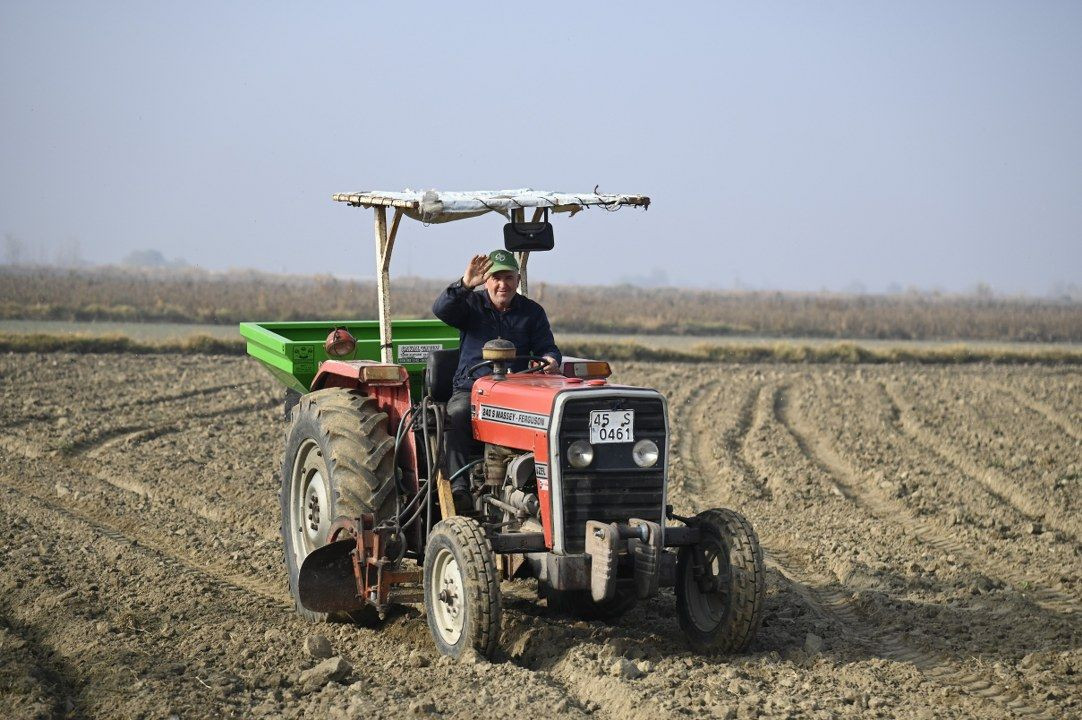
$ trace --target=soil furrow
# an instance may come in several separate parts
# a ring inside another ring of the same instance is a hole
[[[145,406],[158,406],[189,399],[204,397],[224,392],[233,391],[241,389],[262,386],[262,382],[256,381],[243,382],[217,385],[204,388],[198,388],[176,393],[161,395],[152,395],[148,397],[123,400],[112,405],[102,406],[102,410],[115,410]]]
[[[685,458],[685,464],[682,469],[686,480],[686,485],[683,489],[688,512],[694,513],[703,509],[706,498],[705,493],[710,484],[706,480],[711,469],[710,464],[702,462],[703,453],[707,451],[699,428],[711,425],[710,410],[711,402],[720,392],[720,383],[715,381],[702,384],[697,392],[689,400],[689,410],[686,417],[680,419],[682,429],[681,444],[685,447],[680,457]]]
[[[877,520],[896,524],[902,532],[943,553],[951,553],[966,560],[969,565],[976,567],[984,566],[1000,578],[1008,581],[1017,588],[1027,588],[1026,596],[1039,604],[1054,610],[1072,613],[1082,609],[1082,598],[1043,586],[1043,578],[1021,576],[993,562],[994,555],[975,556],[963,545],[912,513],[904,505],[887,501],[873,493],[861,489],[866,486],[857,473],[835,450],[823,435],[805,420],[789,403],[789,387],[780,387],[775,396],[775,415],[782,426],[787,430],[803,453],[811,462],[820,466],[838,494]]]
[[[908,644],[904,639],[861,612],[850,599],[853,592],[833,578],[823,574],[804,563],[794,562],[797,556],[783,544],[766,544],[764,548],[764,557],[769,564],[798,587],[798,593],[841,621],[846,633],[876,649],[881,656],[892,661],[912,664],[926,676],[942,685],[953,687],[982,702],[989,702],[1006,710],[1006,704],[1018,701],[1022,704],[1009,710],[1015,714],[1051,718],[1055,715],[1035,706],[1015,689],[999,685],[984,677],[971,681],[965,676],[968,669],[955,667],[952,660],[939,654]],[[745,459],[741,466],[755,475],[755,466],[746,441],[749,433],[766,422],[773,422],[785,429],[783,418],[776,415],[786,386],[774,387],[771,397],[759,399],[755,417],[743,439],[739,452]],[[974,687],[981,681],[995,687],[995,692],[990,695],[978,695]],[[847,489],[836,485],[836,490],[844,497]]]
[[[277,406],[277,401],[261,401],[253,404],[234,406],[212,412],[192,413],[180,418],[168,419],[150,426],[142,425],[129,425],[108,429],[95,436],[78,441],[63,449],[63,455],[97,455],[118,445],[145,442],[170,433],[179,432],[208,420],[234,415],[259,412]]]
[[[769,412],[763,412],[770,398],[765,396],[766,385],[757,381],[746,392],[739,405],[734,424],[719,433],[715,424],[702,421],[707,416],[704,412],[696,415],[697,422],[686,429],[691,439],[692,450],[690,454],[697,466],[699,476],[705,476],[704,466],[719,465],[718,460],[707,448],[713,434],[720,435],[727,460],[735,465],[738,488],[716,486],[709,495],[706,487],[700,488],[706,505],[735,506],[742,510],[733,493],[739,491],[747,492],[750,487],[753,497],[763,497],[759,478],[764,476],[757,472],[753,463],[748,457],[747,438],[750,433],[763,427],[769,420]],[[772,543],[763,542],[764,562],[785,580],[789,590],[801,598],[813,614],[829,622],[834,633],[857,646],[875,650],[878,646],[876,640],[864,629],[866,624],[858,617],[846,595],[839,591],[829,589],[832,583],[829,579],[808,574],[799,570],[793,554]],[[888,657],[881,650],[879,656]]]
[[[242,593],[200,570],[178,567],[175,558],[113,529],[80,512],[11,487],[0,476],[0,507],[23,520],[24,531],[30,535],[35,527],[49,526],[48,543],[56,549],[37,559],[46,571],[31,585],[16,585],[21,601],[12,612],[35,626],[42,657],[35,661],[36,668],[58,668],[63,676],[58,700],[71,708],[55,717],[167,717],[169,708],[186,717],[249,716],[236,705],[255,706],[250,695],[280,682],[268,668],[280,661],[278,648],[262,641],[281,620],[289,617],[278,604]]]
[[[903,639],[888,630],[870,625],[850,599],[850,591],[836,588],[836,581],[794,561],[785,549],[778,548],[764,548],[764,560],[778,572],[811,604],[837,618],[849,640],[873,649],[877,655],[895,662],[911,664],[927,677],[942,685],[953,687],[983,702],[990,702],[1012,714],[1051,719],[1058,717],[1056,712],[1039,707],[1028,699],[1021,688],[1012,688],[998,684],[980,675],[971,678],[967,669],[953,666],[954,661],[939,654],[908,645]]]
[[[1078,428],[1072,420],[1046,404],[1030,396],[1013,386],[996,381],[987,381],[987,383],[1003,393],[1010,396],[1019,404],[1042,416],[1048,422],[1056,426],[1069,436],[1078,441],[1082,441],[1082,429]]]
[[[747,437],[753,426],[762,420],[757,416],[764,388],[763,384],[757,383],[747,390],[738,412],[736,424],[722,435],[724,445],[729,457],[738,471],[737,475],[751,490],[753,495],[769,500],[772,495],[760,476],[746,459],[744,449]]]
[[[884,391],[896,414],[901,428],[914,440],[982,485],[989,493],[1031,520],[1042,522],[1071,538],[1075,545],[1080,545],[1082,535],[1077,526],[1078,520],[1071,521],[1062,517],[1021,490],[991,467],[984,467],[955,448],[923,424],[914,408],[904,397],[901,390],[892,382],[883,383]]]
[[[258,579],[216,568],[211,565],[196,562],[171,548],[166,542],[155,538],[146,532],[147,528],[135,526],[115,518],[106,518],[99,515],[88,515],[71,504],[44,497],[30,484],[5,475],[0,475],[0,483],[14,491],[33,498],[42,506],[86,525],[99,534],[117,542],[126,543],[133,547],[139,547],[167,558],[175,564],[179,573],[200,578],[219,587],[246,606],[254,601],[269,607],[293,609],[293,605],[281,589],[270,587]]]
[[[219,526],[240,527],[265,540],[278,541],[279,535],[273,528],[269,528],[246,516],[238,516],[239,507],[230,512],[218,511],[204,499],[179,492],[159,490],[127,474],[112,471],[95,463],[93,458],[68,457],[60,456],[55,461],[87,478],[93,478],[109,486],[157,503],[174,505],[206,521]],[[0,446],[31,460],[40,459],[36,445],[8,436],[0,436]]]
[[[669,403],[670,415],[669,422],[671,430],[670,446],[672,450],[669,474],[670,479],[669,502],[682,507],[687,505],[690,512],[699,499],[702,480],[701,475],[695,473],[694,446],[695,433],[689,430],[696,425],[696,420],[703,411],[700,399],[717,388],[717,382],[696,384],[682,403]]]

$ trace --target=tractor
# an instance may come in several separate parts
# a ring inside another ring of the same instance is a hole
[[[430,225],[496,212],[505,216],[504,247],[518,257],[521,293],[528,293],[528,254],[555,247],[549,212],[574,214],[585,209],[648,208],[649,197],[593,193],[555,193],[524,190],[472,192],[367,191],[334,195],[333,200],[374,211],[379,318],[359,321],[241,323],[249,352],[286,385],[285,418],[288,424],[280,476],[281,531],[289,586],[299,615],[314,621],[336,618],[376,624],[394,604],[423,603],[431,636],[439,652],[456,659],[467,653],[490,657],[497,652],[501,622],[501,581],[532,578],[549,608],[589,619],[613,620],[663,587],[674,587],[679,622],[691,647],[699,652],[738,652],[747,647],[760,625],[765,576],[761,547],[749,520],[733,509],[710,509],[691,517],[678,516],[668,503],[669,415],[665,397],[658,390],[610,383],[611,366],[603,360],[565,357],[557,374],[510,370],[519,356],[514,345],[500,338],[486,344],[471,392],[472,430],[484,452],[456,473],[468,476],[473,508],[457,513],[442,460],[445,407],[459,360],[458,333],[437,320],[390,320],[390,258],[403,216]]]

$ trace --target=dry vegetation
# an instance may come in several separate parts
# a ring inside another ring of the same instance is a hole
[[[1033,364],[1058,365],[1082,365],[1082,351],[1054,346],[1030,347],[952,345],[939,347],[917,346],[864,346],[850,342],[811,344],[789,341],[739,343],[720,345],[701,344],[688,351],[623,342],[600,342],[560,343],[565,356],[599,358],[614,362],[638,361],[684,363],[848,363],[880,364],[887,363],[952,364],[987,363],[1002,365]],[[233,341],[201,336],[155,342],[141,342],[125,336],[101,336],[0,333],[0,353],[108,353],[187,355],[240,355],[245,353],[245,343],[240,339]]]
[[[556,329],[563,332],[709,335],[743,335],[778,337],[1075,342],[1082,342],[1082,304],[1068,300],[980,297],[913,294],[881,296],[646,289],[624,286],[586,288],[534,283],[533,296],[543,302]],[[0,319],[99,320],[228,323],[250,320],[352,319],[376,316],[376,295],[372,282],[343,281],[329,276],[297,277],[244,272],[213,274],[199,271],[65,270],[0,268]],[[444,285],[443,280],[395,279],[393,312],[397,317],[429,317],[432,300]]]

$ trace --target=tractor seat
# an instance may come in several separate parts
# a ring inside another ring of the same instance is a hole
[[[427,360],[424,378],[425,394],[437,402],[444,403],[449,401],[453,392],[453,382],[460,358],[460,350],[456,349],[437,350],[430,353]]]

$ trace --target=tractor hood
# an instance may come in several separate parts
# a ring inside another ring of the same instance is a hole
[[[604,379],[585,380],[555,376],[529,374],[525,375],[509,375],[505,380],[496,380],[487,375],[474,382],[471,398],[471,413],[474,420],[480,421],[476,427],[478,440],[524,449],[533,447],[539,433],[542,437],[548,432],[556,396],[562,393],[587,393],[601,389],[634,389],[629,386],[611,384]]]

